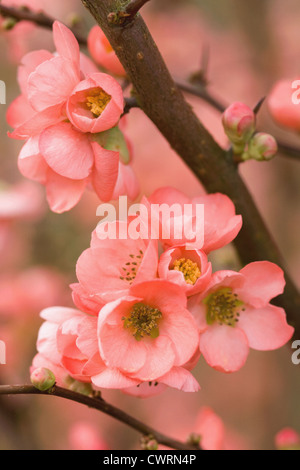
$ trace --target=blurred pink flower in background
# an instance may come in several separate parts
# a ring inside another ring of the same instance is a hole
[[[292,101],[293,95],[295,92],[295,88],[292,87],[294,80],[283,79],[276,83],[268,96],[268,105],[271,115],[276,122],[280,125],[291,129],[298,132],[300,131],[300,102],[298,105]]]
[[[300,434],[292,428],[285,428],[278,432],[275,438],[275,444],[277,449],[280,450],[300,450]]]
[[[95,425],[86,421],[76,421],[71,427],[69,431],[69,439],[71,450],[109,450],[108,444],[101,435],[99,431]]]
[[[89,32],[88,41],[88,45],[89,51],[92,57],[96,63],[104,68],[109,72],[113,74],[121,76],[125,75],[125,71],[118,58],[116,54],[105,35],[99,26],[95,25]]]

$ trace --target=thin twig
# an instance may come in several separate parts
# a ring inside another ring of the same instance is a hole
[[[8,385],[6,386],[0,386],[0,395],[45,395],[58,397],[82,404],[102,412],[114,418],[132,428],[145,436],[151,435],[158,443],[177,450],[200,450],[200,448],[178,441],[163,434],[155,430],[121,410],[101,399],[93,398],[70,390],[56,386],[49,390],[44,392],[40,391],[31,385]]]
[[[133,17],[139,12],[139,10],[150,0],[131,0],[123,10],[128,16]]]

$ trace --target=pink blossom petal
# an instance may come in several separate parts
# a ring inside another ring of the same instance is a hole
[[[40,140],[40,152],[48,164],[55,172],[64,177],[79,180],[83,179],[89,176],[93,165],[94,159],[92,149],[89,140],[87,136],[75,130],[69,123],[64,122],[48,128],[41,133]]]
[[[95,163],[94,170],[92,176],[92,180],[93,186],[97,194],[102,201],[107,201],[111,200],[117,180],[118,176],[119,166],[119,153],[117,152],[103,149],[98,143],[92,141],[91,145],[93,150]]]
[[[6,119],[10,127],[16,128],[20,126],[36,114],[35,112],[28,102],[24,95],[20,95],[11,103],[7,111]]]
[[[46,187],[47,199],[50,207],[52,211],[58,213],[62,213],[71,209],[78,203],[85,189],[87,184],[86,180],[75,180],[63,177],[57,174],[49,168],[47,175]]]
[[[21,65],[18,69],[18,81],[23,95],[27,97],[27,85],[28,79],[31,73],[35,71],[35,70],[40,64],[53,58],[53,54],[46,50],[38,50],[27,53],[22,59]]]
[[[77,66],[79,72],[80,49],[77,41],[72,31],[63,24],[56,20],[53,25],[53,36],[55,45],[57,51],[60,56],[73,62]]]
[[[79,74],[72,62],[61,57],[57,56],[39,65],[33,73],[29,76],[27,88],[28,99],[32,107],[39,112],[51,106],[65,103],[80,79]]]
[[[251,348],[262,351],[274,350],[279,348],[286,344],[292,337],[295,329],[287,324],[285,311],[281,308],[272,305],[268,305],[265,307],[258,309],[247,307],[245,311],[240,313],[239,326],[245,333],[248,339],[249,345]]]
[[[39,152],[39,137],[35,136],[27,141],[22,148],[18,160],[18,167],[23,176],[38,182],[45,184],[46,182],[48,170],[49,167]]]
[[[137,341],[131,333],[131,332],[123,327],[123,322],[118,326],[112,326],[106,323],[101,325],[100,341],[99,345],[101,356],[107,365],[112,368],[116,367],[126,373],[133,373],[141,369],[147,359],[148,363],[148,358],[146,355],[146,348],[143,341]],[[105,306],[102,310],[100,315],[104,315]]]
[[[113,200],[117,200],[121,195],[127,195],[131,201],[135,200],[139,193],[140,189],[138,181],[133,169],[130,165],[124,165],[121,161],[119,164],[119,171],[117,181],[114,190],[112,198]]]
[[[197,421],[195,428],[195,432],[201,436],[201,447],[205,450],[223,450],[224,448],[225,429],[222,421],[213,411],[213,410],[207,407],[203,407],[200,412],[198,416]]]
[[[29,114],[28,120],[27,120],[15,129],[12,133],[8,133],[9,137],[22,140],[39,134],[43,132],[47,127],[52,126],[57,123],[63,120],[64,118],[61,111],[62,111],[61,105],[55,105],[33,115]]]
[[[121,373],[118,369],[108,369],[107,367],[104,371],[97,375],[92,377],[92,381],[93,385],[99,388],[120,389],[126,388],[138,385],[139,381],[130,378]]]
[[[271,299],[283,293],[285,285],[284,273],[280,267],[268,261],[262,261],[258,262],[254,262],[249,264],[239,272],[245,276],[245,282],[243,286],[235,291],[242,300],[258,308],[262,307],[269,303]]]
[[[191,373],[182,367],[173,367],[168,373],[158,379],[159,383],[161,383],[173,388],[186,392],[195,392],[200,391],[201,387]]]
[[[170,371],[174,364],[175,360],[175,353],[172,341],[166,336],[159,335],[159,337],[155,339],[146,339],[144,338],[141,342],[146,346],[147,350],[146,361],[143,367],[131,376],[142,381],[150,381],[157,380],[161,376],[165,374]]]
[[[203,334],[200,335],[200,350],[209,365],[219,371],[227,373],[235,372],[244,366],[248,356],[249,350],[248,340],[244,332],[240,328],[223,325],[214,325],[206,330]]]

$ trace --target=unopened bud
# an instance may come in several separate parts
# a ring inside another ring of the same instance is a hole
[[[201,436],[199,434],[195,433],[191,433],[188,438],[187,443],[191,445],[196,447],[199,446],[201,440]]]
[[[152,436],[151,435],[149,436],[143,436],[141,439],[141,446],[142,450],[157,450],[158,448],[158,443],[156,439]]]
[[[17,20],[13,18],[8,17],[4,19],[2,23],[2,29],[6,31],[9,31],[13,29],[17,23]]]
[[[222,119],[223,126],[226,134],[233,145],[233,149],[235,154],[241,154],[243,151],[247,142],[248,142],[255,131],[256,125],[256,119],[254,111],[249,107],[242,103],[236,102],[227,108],[224,113]]]
[[[69,383],[68,384],[68,389],[77,393],[79,393],[88,396],[92,396],[93,394],[93,390],[91,386],[91,384],[87,383],[80,382],[76,380],[70,379]]]
[[[36,368],[32,373],[30,378],[31,382],[34,386],[36,388],[41,391],[46,391],[50,389],[55,385],[56,379],[52,371],[46,368]]]
[[[254,159],[258,161],[262,161],[271,160],[275,156],[278,151],[278,146],[276,141],[274,137],[268,134],[264,133],[257,133],[251,140],[249,143],[248,149],[246,153],[243,157],[244,160],[250,159]]]

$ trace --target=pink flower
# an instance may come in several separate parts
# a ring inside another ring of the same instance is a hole
[[[210,285],[206,291],[198,296],[191,298],[189,305],[190,310],[197,321],[200,333],[200,350],[208,364],[217,370],[228,373],[237,371],[245,364],[250,348],[261,351],[275,350],[281,347],[291,339],[294,329],[287,324],[285,310],[270,304],[270,300],[283,292],[285,284],[283,273],[279,267],[269,262],[256,262],[248,265],[238,273],[230,271],[222,271],[214,273]]]
[[[0,223],[17,220],[32,220],[39,219],[44,214],[45,206],[40,189],[34,184],[27,182],[23,182],[13,186],[7,186],[4,184],[2,188],[0,183]]]
[[[107,367],[116,369],[137,382],[155,381],[164,383],[166,376],[171,382],[176,371],[180,378],[180,368],[190,360],[196,351],[198,340],[197,327],[193,318],[186,308],[186,296],[176,285],[163,280],[155,280],[137,284],[130,287],[128,295],[105,305],[100,312],[98,320],[98,333],[100,354]],[[93,382],[97,385],[101,387],[101,383]]]
[[[49,308],[41,312],[41,316],[45,321],[40,329],[37,342],[38,353],[33,360],[31,372],[40,367],[46,367],[54,373],[58,384],[65,386],[70,386],[70,377],[74,380],[92,385],[96,389],[102,388],[125,389],[139,386],[143,381],[134,372],[130,373],[122,367],[110,366],[102,355],[102,336],[104,341],[103,347],[106,352],[108,346],[116,351],[115,347],[119,339],[108,345],[107,328],[111,329],[111,324],[115,302],[106,305],[110,311],[110,318],[105,328],[101,319],[109,313],[101,311],[99,317],[91,316],[74,309],[59,307]],[[190,373],[180,365],[181,361],[185,361],[197,347],[198,339],[197,329],[191,314],[181,305],[177,305],[176,313],[182,316],[178,318],[178,325],[172,325],[171,317],[175,317],[172,301],[169,308],[162,299],[158,299],[159,304],[163,306],[164,317],[161,322],[161,338],[144,338],[140,341],[133,337],[130,331],[121,319],[121,338],[125,347],[125,336],[128,340],[128,346],[139,344],[140,357],[134,358],[134,352],[139,353],[136,346],[133,351],[128,351],[128,356],[122,359],[127,363],[132,360],[132,370],[138,362],[143,366],[141,371],[142,375],[149,374],[156,375],[159,383],[187,391],[197,391],[199,387]],[[168,288],[174,290],[176,286],[162,281],[155,281],[167,286],[166,295],[170,294]],[[136,300],[133,296],[121,298],[121,303]],[[145,290],[150,283],[141,283],[141,288]],[[185,333],[182,329],[182,322],[185,322]],[[182,296],[180,300],[182,304],[186,298]],[[174,298],[178,301],[178,294]],[[153,290],[153,285],[148,287]],[[161,297],[161,291],[157,297]],[[172,367],[166,367],[172,363]],[[167,311],[172,308],[172,312]]]
[[[209,407],[203,407],[198,414],[196,424],[194,428],[194,433],[200,436],[200,445],[203,450],[225,450],[225,429],[224,424],[220,417]]]
[[[110,72],[116,75],[123,76],[125,75],[125,71],[123,67],[110,44],[100,27],[96,24],[90,31],[88,38],[88,45],[89,51],[92,57],[96,63],[103,67]]]
[[[293,102],[292,98],[295,91],[292,87],[293,80],[279,80],[274,86],[268,98],[268,105],[271,115],[276,122],[280,125],[298,131],[300,130],[300,107]]]
[[[159,277],[161,278],[177,284],[184,290],[188,296],[204,291],[207,287],[211,280],[212,268],[211,263],[208,262],[206,254],[200,250],[188,250],[183,246],[176,246],[165,251],[160,258],[158,268]]]
[[[126,184],[120,183],[119,172],[119,159],[122,155],[117,146],[112,147],[108,135],[103,137],[101,133],[115,127],[118,123],[123,110],[124,103],[122,89],[115,79],[106,74],[100,73],[91,61],[80,53],[78,44],[72,32],[59,22],[55,22],[53,28],[54,41],[57,49],[57,55],[42,50],[29,53],[23,59],[18,76],[22,94],[11,105],[7,114],[8,123],[16,129],[10,135],[14,138],[27,140],[20,153],[18,163],[21,174],[46,186],[47,198],[51,209],[56,212],[63,212],[75,206],[90,183],[101,200],[107,201],[111,199],[118,186],[126,190]],[[130,163],[130,157],[125,163]]]
[[[284,428],[278,433],[277,434],[275,438],[276,448],[279,450],[300,450],[300,434],[293,429],[291,428]]]
[[[89,422],[85,421],[78,421],[72,425],[69,434],[69,439],[72,450],[108,450],[109,448],[106,442],[103,438],[99,433],[97,428]]]
[[[204,204],[204,244],[200,249],[207,253],[222,247],[228,244],[236,237],[240,230],[242,225],[242,217],[235,214],[235,207],[231,200],[226,196],[222,194],[214,194],[201,196],[190,199],[178,190],[168,187],[159,189],[152,194],[149,199],[150,204],[167,204],[171,206],[178,203],[183,209],[185,204],[193,204],[194,210],[197,204]],[[188,240],[184,239],[177,241],[172,235],[175,231],[171,230],[171,238],[161,240],[165,247],[170,247],[177,245],[185,244]],[[170,219],[164,222],[174,227],[177,224],[185,225],[186,219],[175,217],[171,215]],[[189,240],[190,244],[193,241]]]
[[[97,230],[93,234],[90,248],[84,251],[78,260],[76,268],[77,276],[80,286],[76,284],[72,286],[74,290],[74,300],[78,308],[82,308],[82,304],[77,302],[82,302],[86,305],[87,301],[91,303],[89,310],[94,310],[97,315],[103,304],[127,295],[131,286],[141,282],[153,279],[157,276],[158,250],[156,241],[138,239],[133,241],[128,235],[127,239],[112,239],[100,240],[97,235]],[[124,229],[126,234],[128,226],[126,222],[113,222],[108,224],[111,229],[117,228]]]

